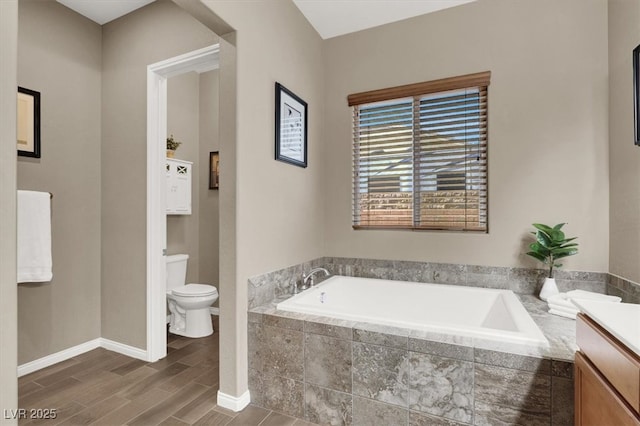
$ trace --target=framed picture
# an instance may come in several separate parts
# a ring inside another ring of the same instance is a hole
[[[634,98],[634,139],[635,145],[640,146],[640,76],[640,44],[633,51],[633,76]]]
[[[22,87],[18,87],[17,102],[17,145],[18,155],[21,156],[40,158],[41,141],[40,136],[40,92],[27,89]]]
[[[210,152],[209,171],[209,189],[213,189],[215,190],[219,189],[219,152]]]
[[[307,167],[307,103],[280,84],[276,82],[275,87],[275,159],[281,161],[294,165],[305,168]]]

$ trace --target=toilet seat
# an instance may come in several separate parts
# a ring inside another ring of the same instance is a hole
[[[204,284],[186,284],[188,285],[172,289],[171,293],[177,296],[190,297],[200,297],[216,295],[218,294],[216,287],[210,285]]]

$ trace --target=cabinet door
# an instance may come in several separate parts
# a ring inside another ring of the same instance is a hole
[[[191,166],[186,164],[177,164],[175,171],[173,184],[176,190],[174,194],[175,198],[174,211],[178,214],[191,214]]]
[[[640,426],[640,419],[628,406],[585,356],[581,352],[577,352],[575,358],[576,375],[575,380],[575,425],[612,426]]]

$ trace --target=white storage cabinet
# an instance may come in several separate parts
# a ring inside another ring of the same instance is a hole
[[[167,199],[167,208],[166,213],[170,215],[190,215],[192,211],[191,204],[192,172],[192,162],[182,160],[166,158],[166,173],[167,179],[166,183]]]

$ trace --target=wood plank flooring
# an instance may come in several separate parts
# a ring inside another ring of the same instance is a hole
[[[148,426],[156,425],[171,426],[191,425],[234,426],[311,426],[307,422],[251,405],[238,414],[215,405],[219,386],[219,341],[217,331],[211,336],[199,339],[190,339],[168,334],[168,357],[154,363],[149,363],[131,358],[100,348],[19,378],[19,407],[28,410],[33,409],[56,409],[56,419],[19,419],[19,425],[94,425],[113,426],[117,425]],[[214,329],[218,330],[218,317],[214,317]]]

